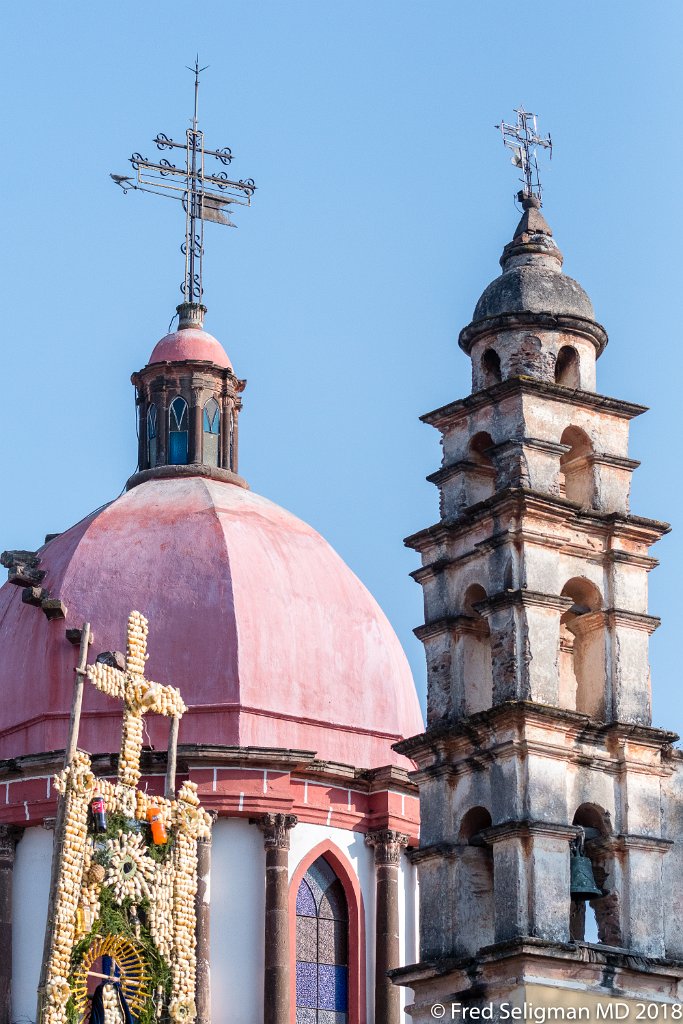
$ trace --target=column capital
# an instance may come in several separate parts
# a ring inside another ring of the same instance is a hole
[[[409,835],[390,829],[380,829],[366,833],[365,840],[366,845],[374,848],[374,854],[375,864],[399,864],[401,849],[407,846],[409,839]]]
[[[264,846],[266,850],[273,849],[290,850],[290,830],[296,826],[298,819],[296,815],[280,813],[267,813],[254,820],[264,837]]]

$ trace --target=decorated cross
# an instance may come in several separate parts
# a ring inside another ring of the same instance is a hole
[[[124,712],[118,774],[119,783],[131,787],[137,786],[140,776],[140,762],[143,734],[143,715],[149,712],[159,714],[179,720],[187,709],[178,689],[156,683],[145,678],[144,672],[147,655],[148,622],[142,614],[134,610],[128,617],[125,665],[123,669],[99,661],[86,667],[87,678],[98,690],[124,702]]]

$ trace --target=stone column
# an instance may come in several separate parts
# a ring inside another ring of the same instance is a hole
[[[227,395],[222,395],[220,401],[220,445],[218,465],[224,469],[230,469],[229,432],[230,404],[230,400]]]
[[[22,831],[12,826],[0,825],[0,993],[0,1024],[10,1024],[11,1018],[12,947],[12,898],[13,872],[16,843]]]
[[[211,1020],[210,950],[210,881],[211,859],[211,838],[198,840],[197,848],[198,864],[198,884],[196,898],[196,967],[197,971],[196,985],[197,1024],[210,1024]]]
[[[188,462],[195,464],[201,464],[203,455],[203,408],[201,399],[202,395],[202,389],[198,387],[192,387],[192,405],[189,411],[190,416],[189,429],[189,444]]]
[[[290,843],[289,831],[298,823],[295,815],[279,813],[275,814],[269,813],[257,818],[256,823],[263,833],[266,856],[265,923],[264,1024],[290,1024],[290,979],[288,854]]]
[[[241,403],[235,403],[233,410],[233,424],[232,439],[231,468],[233,472],[238,473],[238,468],[239,464],[238,457],[238,414],[241,407]]]
[[[148,468],[147,420],[149,405],[141,391],[139,395],[138,412],[138,470],[143,470]]]
[[[376,973],[375,996],[375,1020],[384,1024],[400,1024],[400,990],[392,984],[387,972],[391,969],[399,966],[399,934],[398,875],[401,851],[408,843],[408,836],[390,829],[381,829],[367,833],[365,840],[367,845],[374,847],[376,883],[376,948],[375,953]]]
[[[169,412],[168,393],[165,383],[157,393],[155,397],[157,406],[157,454],[156,465],[160,466],[168,463],[168,444],[169,422]]]

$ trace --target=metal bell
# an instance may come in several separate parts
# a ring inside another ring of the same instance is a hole
[[[584,830],[571,844],[570,863],[570,893],[572,898],[579,900],[588,900],[604,896],[602,891],[596,884],[590,859],[584,853]]]

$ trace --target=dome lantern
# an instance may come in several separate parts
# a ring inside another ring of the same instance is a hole
[[[241,396],[247,381],[237,379],[230,361],[219,341],[202,328],[206,307],[199,303],[182,303],[177,309],[179,317],[178,329],[162,338],[155,347],[146,366],[130,378],[136,389],[136,403],[138,411],[138,470],[127,484],[129,488],[152,477],[202,475],[247,486],[238,475],[238,418],[242,405]]]

